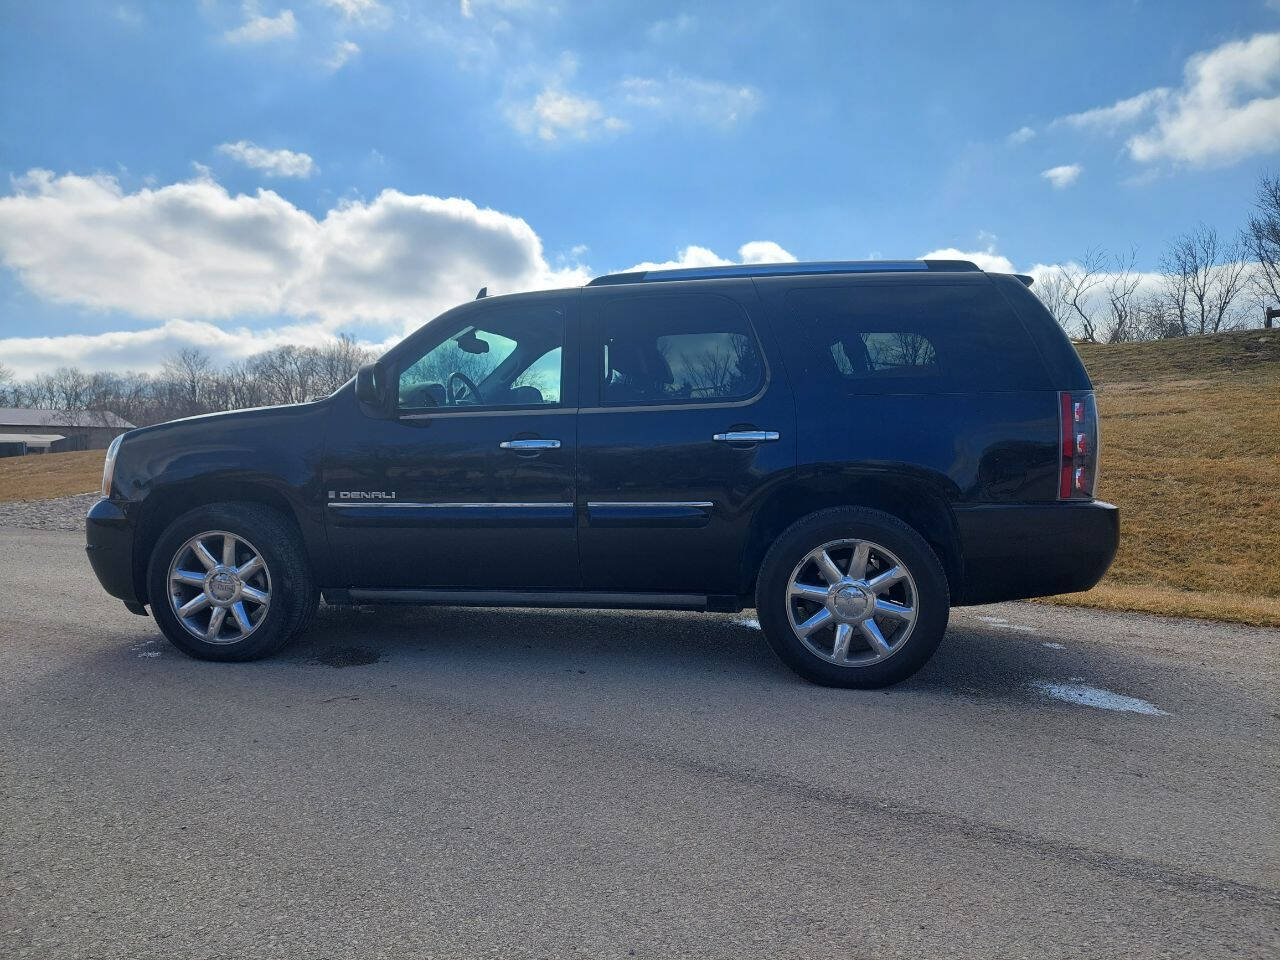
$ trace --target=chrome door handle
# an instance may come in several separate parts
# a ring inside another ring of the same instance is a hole
[[[755,442],[776,441],[780,439],[780,434],[776,431],[750,430],[746,431],[736,431],[714,434],[713,440],[721,442]]]
[[[561,441],[557,439],[519,439],[504,441],[499,444],[501,449],[524,450],[558,449],[561,445]]]

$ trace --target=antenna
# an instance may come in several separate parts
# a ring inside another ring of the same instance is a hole
[[[483,299],[487,297],[487,286],[480,288],[480,289],[475,298],[477,300]]]

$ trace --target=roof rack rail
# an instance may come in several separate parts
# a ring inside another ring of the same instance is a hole
[[[734,278],[848,273],[942,271],[957,272],[976,272],[980,269],[972,262],[960,260],[870,260],[856,261],[798,262],[765,264],[733,264],[721,266],[649,270],[602,275],[589,281],[587,286],[720,278]]]

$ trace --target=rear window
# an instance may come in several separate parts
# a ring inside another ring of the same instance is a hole
[[[985,284],[862,284],[791,290],[786,297],[788,317],[784,335],[793,340],[786,352],[796,375],[839,384],[849,393],[970,392],[1048,389],[1049,385],[1039,354],[1019,320],[996,290]]]

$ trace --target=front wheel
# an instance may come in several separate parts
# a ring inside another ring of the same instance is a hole
[[[151,612],[165,636],[185,653],[200,659],[226,661],[254,660],[277,652],[304,624],[316,601],[315,588],[297,532],[284,517],[272,509],[253,503],[222,503],[198,507],[177,518],[158,538],[149,561],[147,580]]]
[[[796,522],[781,535],[765,557],[757,583],[757,613],[767,639],[780,658],[802,676],[818,684],[841,687],[878,688],[898,682],[917,672],[933,654],[945,633],[949,612],[949,589],[945,573],[935,553],[915,530],[892,515],[862,507],[826,509]]]

